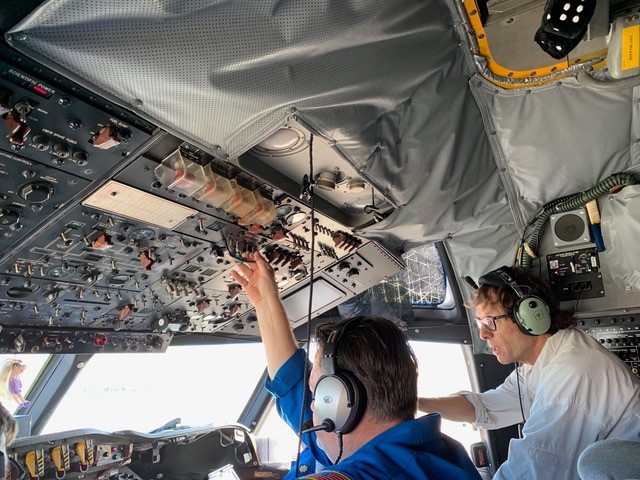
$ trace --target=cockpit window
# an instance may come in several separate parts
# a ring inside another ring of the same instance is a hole
[[[472,391],[471,382],[462,346],[458,344],[416,341],[410,341],[419,363],[418,392],[419,397],[441,397],[449,395],[453,392],[465,390]],[[472,444],[482,441],[480,431],[476,429],[469,423],[457,422],[442,419],[442,431],[462,444],[469,453]]]
[[[403,258],[406,264],[407,268],[395,277],[397,279],[406,283],[410,300],[413,305],[420,306],[436,306],[441,304],[445,301],[446,293],[446,276],[439,253],[435,245],[434,244],[414,248],[403,254]]]
[[[196,426],[209,424],[222,425],[236,422],[240,414],[263,372],[266,363],[261,343],[225,345],[169,347],[165,353],[124,353],[95,355],[84,367],[52,415],[42,433],[50,433],[81,428],[93,428],[107,431],[132,430],[147,432],[158,428],[179,417],[182,425]]]

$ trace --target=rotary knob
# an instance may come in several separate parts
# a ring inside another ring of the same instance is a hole
[[[47,182],[32,182],[21,187],[19,191],[19,195],[26,200],[33,203],[42,203],[50,199],[54,192],[53,185]]]
[[[15,225],[19,222],[21,215],[20,209],[10,206],[2,206],[0,209],[0,226],[8,226]]]

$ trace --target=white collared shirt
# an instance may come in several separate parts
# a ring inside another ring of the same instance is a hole
[[[577,461],[580,454],[588,445],[596,441],[611,438],[640,441],[640,381],[621,360],[602,346],[591,336],[576,329],[561,330],[548,338],[534,366],[524,365],[519,367],[522,408],[526,420],[522,439],[511,439],[509,447],[508,458],[497,471],[494,480],[513,479],[523,480],[534,479],[577,479]],[[463,392],[476,409],[475,426],[487,429],[496,429],[522,422],[522,418],[515,370],[498,388],[483,393]]]

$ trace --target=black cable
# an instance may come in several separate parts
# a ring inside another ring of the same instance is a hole
[[[521,412],[522,420],[522,424],[523,426],[526,421],[523,408],[522,397],[519,379],[518,362],[514,362],[516,374],[517,385],[519,402]],[[522,429],[518,427],[519,438],[522,438]]]
[[[343,454],[343,443],[342,432],[337,432],[338,441],[339,451],[338,457],[334,463],[334,465],[339,463],[340,460]]]
[[[302,442],[302,433],[303,429],[305,408],[308,396],[308,391],[309,379],[307,373],[311,365],[309,357],[310,352],[309,350],[311,339],[311,324],[314,274],[315,244],[315,235],[316,231],[315,224],[315,209],[313,185],[313,141],[314,137],[311,133],[309,141],[309,182],[311,225],[310,265],[309,288],[309,298],[306,331],[306,349],[305,362],[303,374],[303,391],[302,406],[300,414],[298,436],[298,447],[296,459],[296,478],[299,477],[299,463],[301,454]]]

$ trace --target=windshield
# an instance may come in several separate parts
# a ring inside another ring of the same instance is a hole
[[[155,354],[124,353],[95,355],[84,367],[50,418],[42,433],[50,433],[80,428],[94,428],[107,431],[132,430],[147,432],[155,429],[176,418],[181,418],[183,425],[195,426],[208,424],[223,425],[236,422],[264,370],[265,362],[262,344],[247,344],[169,347],[165,353]]]

